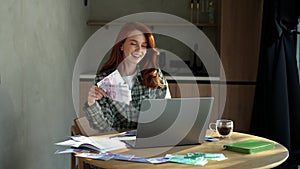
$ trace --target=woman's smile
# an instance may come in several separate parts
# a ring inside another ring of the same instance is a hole
[[[136,58],[139,58],[144,56],[144,53],[142,52],[133,52],[131,55]]]

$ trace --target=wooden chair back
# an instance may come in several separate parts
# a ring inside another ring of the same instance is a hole
[[[89,125],[89,123],[86,117],[81,117],[74,119],[74,123],[71,127],[71,135],[75,135],[92,136],[101,134],[99,132],[99,131],[92,129]],[[71,169],[77,169],[76,163],[76,159],[75,154],[72,153],[71,156]]]
[[[80,134],[86,136],[93,136],[101,134],[99,131],[94,129],[90,127],[89,123],[86,117],[80,117],[75,119],[74,120],[74,124],[79,131]]]

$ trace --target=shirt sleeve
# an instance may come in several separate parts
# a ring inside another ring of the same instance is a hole
[[[89,122],[90,127],[92,127],[92,128],[100,131],[101,132],[111,131],[113,130],[112,125],[113,127],[113,115],[111,109],[110,111],[110,107],[107,102],[105,105],[106,106],[100,106],[99,102],[106,102],[102,100],[106,100],[103,96],[100,100],[96,101],[93,105],[89,106],[86,101],[83,107],[83,111],[84,111]],[[103,73],[102,75],[97,75],[94,80],[94,85],[97,85],[98,82],[102,80],[106,75],[107,77],[107,73]]]
[[[102,111],[100,106],[98,102],[96,100],[95,104],[94,104],[90,106],[86,103],[85,104],[84,103],[83,110],[86,114],[86,116],[88,120],[91,127],[98,130],[102,132],[110,131],[113,129],[111,128],[112,124],[111,125],[110,121],[107,116],[104,116],[104,114]]]

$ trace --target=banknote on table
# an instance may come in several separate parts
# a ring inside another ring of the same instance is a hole
[[[128,84],[126,84],[124,80],[121,76],[118,70],[116,70],[110,74],[103,79],[97,83],[97,86],[103,89],[112,100],[114,100],[128,104],[132,99]]]
[[[169,154],[168,153],[165,157],[170,159],[167,161],[171,162],[175,162],[178,163],[187,164],[203,166],[208,162],[207,159],[204,158],[204,156],[194,157],[190,157],[186,155]]]

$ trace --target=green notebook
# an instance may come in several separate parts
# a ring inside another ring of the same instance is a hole
[[[275,146],[274,142],[263,141],[257,140],[245,140],[247,141],[234,142],[236,143],[228,144],[224,145],[224,149],[227,150],[243,153],[248,154],[250,154],[267,150],[273,149]]]

